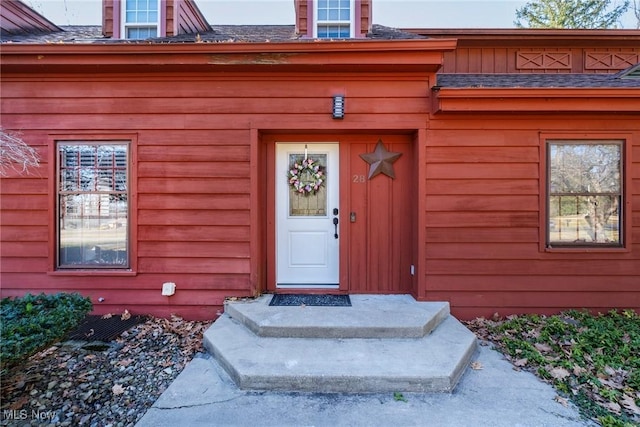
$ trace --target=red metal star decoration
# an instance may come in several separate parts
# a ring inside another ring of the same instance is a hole
[[[387,150],[380,138],[373,153],[360,154],[360,157],[370,165],[369,174],[368,178],[371,179],[377,175],[382,173],[394,179],[395,179],[395,175],[393,167],[393,164],[403,153],[386,151]]]

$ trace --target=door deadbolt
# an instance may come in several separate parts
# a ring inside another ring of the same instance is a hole
[[[351,223],[355,223],[356,221],[356,214],[355,212],[351,212],[350,215],[350,221]]]

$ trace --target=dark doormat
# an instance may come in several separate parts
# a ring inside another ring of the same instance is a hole
[[[119,336],[125,331],[138,324],[142,323],[147,320],[147,316],[129,316],[124,318],[120,315],[106,316],[88,315],[78,326],[75,330],[70,331],[66,336],[66,340],[97,341],[108,342],[113,340]]]
[[[299,306],[303,305],[308,306],[323,306],[346,307],[350,307],[351,305],[350,299],[348,295],[328,295],[306,294],[274,294],[271,300],[269,306]]]

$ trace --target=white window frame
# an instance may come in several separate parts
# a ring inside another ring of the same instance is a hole
[[[121,0],[120,3],[121,6],[120,11],[120,23],[121,39],[129,39],[127,32],[128,29],[137,28],[156,28],[156,37],[160,37],[164,35],[161,32],[161,24],[163,17],[162,0],[155,0],[157,4],[157,10],[158,20],[154,22],[150,22],[140,23],[141,22],[129,23],[127,21],[127,12],[126,8],[128,0]]]
[[[313,15],[313,37],[318,39],[318,25],[330,25],[349,26],[349,37],[354,39],[355,35],[355,25],[356,19],[355,0],[350,0],[350,20],[324,20],[320,21],[318,18],[318,12],[319,2],[318,0],[314,0]]]

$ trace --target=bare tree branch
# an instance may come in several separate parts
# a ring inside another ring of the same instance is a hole
[[[38,168],[40,160],[37,151],[28,145],[21,139],[20,134],[6,131],[0,127],[0,176],[6,176],[8,171],[12,169],[20,174],[28,174],[31,168]]]

